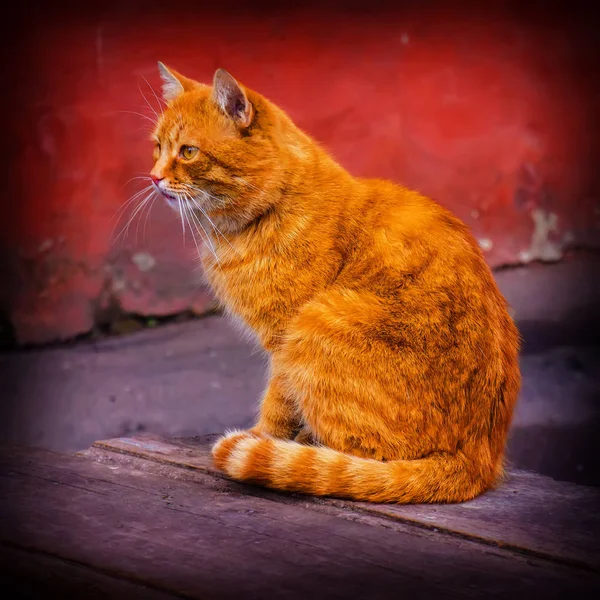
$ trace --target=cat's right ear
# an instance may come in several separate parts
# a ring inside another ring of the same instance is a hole
[[[213,86],[213,98],[222,111],[231,118],[239,127],[246,128],[251,124],[254,113],[253,107],[248,98],[243,88],[228,72],[223,69],[218,69],[214,75]]]
[[[163,97],[166,102],[170,102],[186,91],[190,91],[194,86],[194,82],[173,70],[168,68],[159,60],[158,65],[159,72],[163,83],[162,89],[163,93]]]

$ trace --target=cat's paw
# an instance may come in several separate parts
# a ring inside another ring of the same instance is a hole
[[[211,451],[215,465],[219,469],[227,473],[229,472],[228,465],[232,454],[241,443],[246,443],[245,440],[259,440],[262,436],[252,430],[234,430],[227,433],[219,439],[213,446]]]

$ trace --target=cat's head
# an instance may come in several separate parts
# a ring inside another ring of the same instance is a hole
[[[212,87],[189,79],[159,62],[166,108],[160,116],[153,134],[155,163],[150,174],[154,184],[169,204],[177,210],[183,209],[207,213],[210,217],[242,224],[255,218],[268,209],[277,188],[281,182],[284,149],[281,142],[282,123],[287,120],[284,114],[264,98],[241,85],[223,69],[216,70]]]

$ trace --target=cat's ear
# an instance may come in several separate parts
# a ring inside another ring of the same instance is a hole
[[[251,124],[254,112],[251,104],[243,88],[228,72],[223,69],[218,69],[214,75],[213,88],[213,98],[222,111],[236,122],[240,127],[246,128]]]
[[[159,71],[163,84],[162,89],[163,93],[163,97],[166,102],[170,102],[186,91],[189,91],[194,88],[194,82],[173,70],[166,67],[163,63],[159,61],[158,66]]]

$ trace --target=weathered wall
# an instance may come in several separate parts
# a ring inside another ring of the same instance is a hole
[[[147,2],[127,0],[82,12],[32,7],[13,20],[8,41],[10,96],[4,97],[8,148],[4,147],[6,214],[0,225],[3,264],[1,304],[13,323],[19,342],[39,342],[65,338],[90,330],[98,314],[110,304],[139,314],[164,314],[207,305],[190,243],[183,245],[180,225],[168,208],[158,205],[132,224],[128,234],[115,243],[110,234],[125,225],[126,217],[116,222],[115,213],[140,186],[138,177],[152,166],[147,120],[134,112],[153,117],[142,95],[158,110],[150,85],[158,90],[157,59],[193,77],[208,82],[219,65],[284,107],[301,127],[320,140],[353,174],[391,178],[418,188],[452,209],[471,226],[492,266],[559,258],[566,248],[597,245],[600,218],[598,177],[597,42],[588,16],[567,5],[550,13],[543,8],[473,9],[462,3],[414,3],[346,10],[327,2],[301,8],[240,10],[227,6],[220,11],[197,3],[171,10],[152,9]]]

